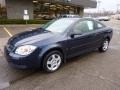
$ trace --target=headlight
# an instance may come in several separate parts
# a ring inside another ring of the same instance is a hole
[[[26,45],[24,46],[18,47],[15,52],[15,53],[21,55],[25,55],[23,56],[31,54],[37,47],[35,46],[30,45]]]

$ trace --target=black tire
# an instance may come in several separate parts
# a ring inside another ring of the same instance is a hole
[[[63,54],[61,52],[57,51],[51,51],[44,56],[43,65],[43,70],[48,73],[50,73],[54,72],[58,70],[62,64],[63,60]],[[56,63],[58,63],[58,67],[57,64],[55,69],[52,69],[53,64],[54,66],[54,68]],[[56,59],[56,60],[53,60],[53,54],[54,56]],[[57,61],[58,58],[62,59],[58,61]],[[51,64],[49,64],[48,66],[48,62],[53,63]],[[50,68],[51,66],[51,70]],[[55,57],[55,55],[56,55],[56,56]],[[55,61],[55,62],[54,63],[54,61]]]
[[[106,52],[108,50],[109,46],[109,41],[110,43],[109,39],[105,39],[102,44],[100,48],[98,48],[100,52]]]

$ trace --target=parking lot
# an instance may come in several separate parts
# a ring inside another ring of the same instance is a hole
[[[114,29],[114,33],[113,37],[109,50],[105,53],[99,53],[98,51],[94,51],[78,57],[73,58],[60,68],[57,72],[49,74],[43,72],[39,70],[17,70],[10,67],[9,66],[6,61],[3,54],[3,48],[8,39],[11,36],[17,33],[32,29],[41,26],[39,25],[1,25],[0,28],[0,89],[9,90],[56,90],[120,90],[120,21],[115,20],[112,20],[107,22],[102,22]]]

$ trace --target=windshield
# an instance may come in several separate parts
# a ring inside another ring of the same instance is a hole
[[[53,20],[52,21],[48,23],[41,27],[44,29],[48,31],[50,31],[56,33],[63,33],[69,26],[75,22],[75,20],[73,19],[63,19],[65,18],[61,19]]]

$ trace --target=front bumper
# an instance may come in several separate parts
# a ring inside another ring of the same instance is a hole
[[[41,61],[39,55],[39,50],[37,50],[28,56],[22,56],[15,54],[12,52],[11,52],[5,47],[4,49],[4,53],[5,57],[7,60],[10,66],[15,68],[22,69],[27,69],[40,68]]]

